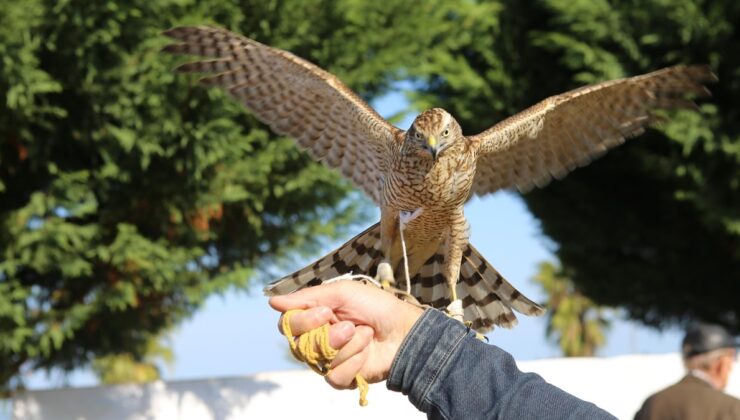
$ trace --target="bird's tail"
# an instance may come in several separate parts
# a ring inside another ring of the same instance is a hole
[[[457,295],[463,302],[464,320],[471,322],[473,328],[481,332],[489,331],[496,325],[507,328],[515,327],[517,320],[513,310],[526,315],[542,315],[545,309],[523,295],[498,273],[469,242],[464,249],[461,263],[460,276],[457,283]],[[374,277],[378,266],[383,260],[380,244],[380,224],[377,223],[327,255],[290,275],[271,283],[263,291],[269,296],[288,294],[304,287],[319,285],[332,278],[349,273],[366,275]],[[450,299],[448,287],[442,272],[446,245],[442,244],[435,254],[426,261],[416,273],[411,273],[411,293],[423,304],[442,309],[449,305]],[[402,279],[396,279],[399,284],[403,284]]]
[[[469,242],[464,249],[458,282],[456,287],[458,298],[462,300],[464,313],[464,320],[471,323],[472,328],[483,333],[491,330],[496,326],[512,329],[518,322],[513,310],[529,316],[538,316],[544,313],[545,309],[522,294],[503,277]],[[436,254],[428,259],[411,281],[411,293],[420,301],[436,308],[444,308],[451,303],[446,281],[441,273],[445,252],[443,244]]]
[[[287,294],[308,286],[320,285],[325,281],[344,274],[362,274],[374,277],[378,265],[382,262],[383,256],[380,247],[380,224],[376,223],[335,250],[311,264],[299,270],[268,285],[264,290],[265,295],[270,296]]]

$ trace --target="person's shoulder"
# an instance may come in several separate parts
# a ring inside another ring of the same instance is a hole
[[[717,395],[716,397],[717,403],[725,407],[732,409],[731,413],[735,413],[739,416],[735,418],[740,419],[740,399],[733,396],[720,391],[716,391]]]
[[[698,384],[694,383],[693,378],[689,376],[685,376],[679,381],[651,395],[648,399],[651,400],[658,400],[666,398],[671,398],[686,393],[694,394],[698,391],[694,389]],[[697,387],[701,390],[703,386]]]
[[[740,419],[740,400],[713,388],[699,379],[687,376],[677,383],[655,393],[646,399],[634,418],[638,420],[672,418],[682,413],[695,412],[704,413],[705,418]]]
[[[720,391],[715,391],[718,393],[710,400],[708,400],[706,406],[708,410],[711,410],[716,413],[714,418],[721,419],[740,419],[740,400],[732,396]]]
[[[704,406],[711,412],[719,413],[717,418],[725,418],[740,419],[740,400],[720,390],[715,389],[709,386],[702,387],[693,385],[686,395],[691,395],[694,400],[700,405]]]
[[[689,376],[683,378],[678,382],[671,385],[650,395],[644,402],[638,414],[635,418],[659,418],[663,416],[657,416],[645,415],[648,413],[661,413],[668,409],[672,409],[689,403],[689,401],[697,396],[697,391],[702,392],[701,387],[694,389],[697,384],[694,384]]]
[[[673,403],[676,399],[674,396],[676,393],[675,387],[679,384],[674,384],[670,386],[654,393],[645,399],[642,405],[634,417],[635,420],[649,420],[661,418],[667,409],[670,408]]]

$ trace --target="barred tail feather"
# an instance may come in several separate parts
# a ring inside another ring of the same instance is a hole
[[[301,269],[266,286],[264,290],[265,295],[271,296],[288,294],[307,286],[315,286],[321,284],[325,281],[347,273],[373,275],[383,257],[380,248],[380,224],[377,223],[314,263]]]
[[[458,296],[463,301],[464,320],[470,322],[473,329],[482,332],[491,331],[495,325],[506,328],[513,328],[518,322],[513,310],[523,314],[536,316],[544,313],[544,308],[524,296],[497,272],[480,254],[472,245],[468,244],[464,250],[461,263],[460,276],[456,287]],[[445,308],[450,302],[449,291],[442,272],[445,250],[443,245],[421,268],[419,272],[412,278],[411,292],[423,303],[439,309]]]
[[[511,328],[518,324],[513,309],[523,314],[536,316],[544,313],[544,308],[524,296],[499,274],[480,254],[472,245],[468,244],[464,249],[457,287],[458,297],[463,301],[464,320],[471,322],[473,328],[480,332],[488,332],[496,326]],[[319,285],[325,281],[344,274],[363,274],[374,277],[378,265],[384,260],[380,247],[380,224],[377,223],[314,263],[270,284],[263,290],[267,296],[288,294],[305,287]],[[441,310],[451,303],[448,287],[442,272],[446,251],[444,243],[421,267],[417,273],[411,273],[411,293],[422,303]],[[396,268],[396,280],[398,287],[402,288],[406,280],[398,276],[401,270]]]
[[[472,245],[468,244],[463,254],[461,269],[461,277],[457,286],[458,294],[463,300],[463,306],[465,313],[465,319],[472,322],[472,327],[479,331],[489,331],[495,324],[505,328],[513,328],[518,322],[512,309],[527,316],[538,316],[544,314],[545,309],[522,294],[496,271]]]

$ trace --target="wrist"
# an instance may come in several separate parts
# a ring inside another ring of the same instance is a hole
[[[410,401],[418,408],[424,412],[423,402],[424,397],[443,369],[448,365],[450,358],[454,358],[461,342],[467,337],[473,338],[473,331],[439,311],[431,308],[423,312],[421,316],[413,326],[402,343],[391,365],[386,385],[388,389],[401,392],[409,397]]]
[[[401,326],[400,330],[404,339],[407,336],[419,319],[423,314],[425,310],[420,307],[409,304],[404,304],[404,313],[401,319]],[[399,346],[401,344],[399,341]]]

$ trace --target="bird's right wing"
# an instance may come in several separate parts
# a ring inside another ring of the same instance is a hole
[[[177,71],[207,73],[212,74],[200,81],[205,84],[219,86],[247,106],[258,118],[280,134],[290,136],[314,158],[339,171],[369,195],[375,202],[379,202],[380,182],[387,166],[391,147],[400,140],[402,131],[391,125],[336,77],[316,66],[288,52],[273,48],[223,29],[207,27],[178,27],[163,33],[182,42],[165,47],[165,52],[210,57],[214,59],[188,63],[179,67]]]

